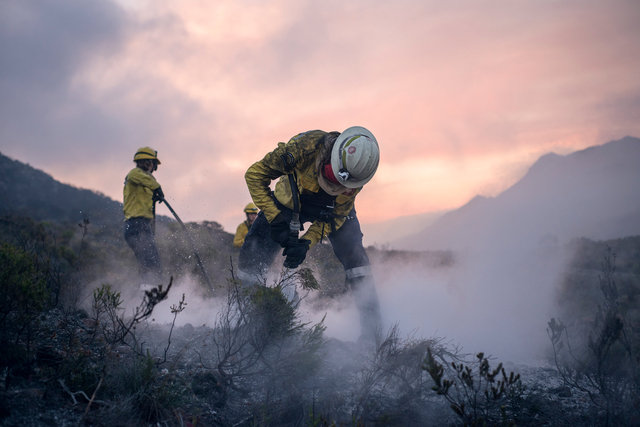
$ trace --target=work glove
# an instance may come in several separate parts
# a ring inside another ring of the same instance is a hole
[[[290,234],[290,230],[289,223],[280,212],[270,224],[270,233],[272,240],[278,243],[283,247],[286,247]]]
[[[161,188],[162,187],[159,187],[153,191],[152,201],[162,203],[164,200],[164,194]]]
[[[284,267],[292,269],[298,267],[302,263],[306,257],[306,254],[309,249],[311,241],[304,239],[297,239],[297,242],[289,243],[283,251],[283,255],[287,257],[284,262]]]

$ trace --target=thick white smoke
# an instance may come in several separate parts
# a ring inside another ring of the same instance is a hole
[[[373,266],[385,324],[387,328],[397,324],[404,335],[419,338],[443,338],[446,342],[461,346],[463,352],[473,354],[481,351],[507,361],[532,364],[542,362],[548,347],[545,324],[554,314],[554,295],[559,275],[562,269],[564,257],[559,248],[541,246],[530,249],[492,246],[482,251],[459,253],[453,266],[435,268],[413,262],[386,262]],[[326,312],[327,335],[344,340],[356,340],[359,334],[358,315],[351,298],[347,298]],[[318,319],[325,312],[315,314],[314,319]]]

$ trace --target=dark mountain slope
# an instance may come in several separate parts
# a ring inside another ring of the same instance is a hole
[[[88,218],[92,224],[114,224],[122,221],[122,204],[111,199],[102,194],[89,190],[77,188],[57,181],[46,173],[21,162],[8,158],[0,153],[0,215],[12,215],[29,217],[35,220],[60,222],[67,223],[82,222],[83,218]]]
[[[458,249],[495,242],[522,242],[565,241],[578,236],[600,240],[617,238],[640,234],[640,147],[640,139],[631,136],[599,146],[595,146],[563,156],[551,153],[543,156],[533,165],[522,179],[494,199],[478,196],[462,207],[446,214],[433,224],[411,238],[400,242],[395,246],[416,249]]]

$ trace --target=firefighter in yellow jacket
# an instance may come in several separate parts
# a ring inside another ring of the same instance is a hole
[[[256,218],[258,214],[259,210],[254,203],[250,203],[245,206],[244,211],[246,218],[243,222],[238,225],[234,238],[233,243],[234,246],[240,248],[243,244],[246,236],[248,232]]]
[[[295,268],[303,262],[310,247],[327,237],[331,243],[335,254],[344,267],[347,283],[354,293],[360,316],[362,338],[368,340],[376,338],[380,331],[381,323],[379,305],[371,272],[370,263],[362,242],[362,234],[354,206],[356,196],[376,172],[379,161],[379,147],[376,139],[370,131],[363,127],[353,126],[342,132],[309,131],[298,134],[285,143],[279,143],[277,148],[249,167],[244,176],[251,196],[260,211],[246,237],[239,256],[239,276],[245,286],[261,283],[265,274],[281,247],[285,256],[284,267]],[[305,233],[298,237],[304,223],[311,223]],[[278,178],[274,191],[270,189],[270,182]]]
[[[155,203],[164,199],[161,187],[152,174],[161,162],[157,156],[157,151],[149,147],[141,147],[135,154],[133,159],[136,165],[126,176],[123,190],[124,202],[123,207],[125,219],[124,236],[126,241],[133,251],[140,266],[140,271],[143,281],[156,281],[160,279],[161,264],[155,241],[153,222],[155,218]]]

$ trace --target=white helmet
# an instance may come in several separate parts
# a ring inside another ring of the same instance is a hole
[[[377,169],[379,161],[379,147],[376,139],[370,131],[363,127],[357,126],[353,126],[342,132],[337,138],[333,146],[331,154],[331,167],[338,182],[345,187],[350,188],[357,188],[361,187],[369,181],[374,175]]]

